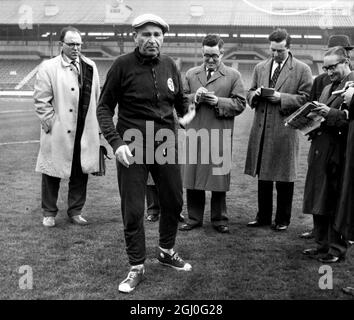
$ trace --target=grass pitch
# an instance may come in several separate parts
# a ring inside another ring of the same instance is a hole
[[[31,99],[0,99],[0,106],[0,266],[0,299],[135,299],[190,300],[297,299],[350,299],[340,292],[341,287],[354,284],[353,256],[350,251],[345,262],[331,266],[333,271],[333,289],[321,290],[318,285],[323,275],[319,273],[320,263],[302,256],[302,249],[314,246],[313,240],[300,240],[299,234],[311,227],[312,217],[303,215],[301,211],[304,182],[307,166],[306,160],[309,143],[301,137],[300,172],[296,182],[291,225],[286,233],[275,233],[267,228],[254,230],[246,227],[246,223],[255,217],[257,209],[257,180],[243,174],[247,144],[253,113],[249,108],[236,119],[235,125],[231,190],[227,195],[227,201],[231,235],[217,234],[210,225],[209,194],[207,200],[204,227],[190,232],[178,232],[176,247],[181,256],[192,264],[193,272],[184,273],[160,266],[155,259],[158,240],[158,223],[145,223],[147,252],[146,271],[147,278],[132,294],[126,295],[118,293],[118,283],[127,276],[128,266],[121,217],[115,165],[113,161],[108,161],[108,174],[103,177],[90,176],[85,214],[91,224],[85,228],[69,224],[66,214],[67,180],[62,181],[58,204],[60,210],[57,217],[57,226],[49,230],[41,225],[42,218],[40,208],[40,174],[34,172],[39,143],[39,122],[34,114]],[[21,266],[30,266],[33,273],[33,289],[21,289],[22,277]]]

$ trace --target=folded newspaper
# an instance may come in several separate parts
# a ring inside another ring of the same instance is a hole
[[[305,135],[318,128],[325,119],[320,115],[319,115],[311,110],[319,106],[319,103],[315,101],[305,103],[302,107],[295,111],[295,112],[285,119],[285,126],[295,129],[299,130],[303,135]]]

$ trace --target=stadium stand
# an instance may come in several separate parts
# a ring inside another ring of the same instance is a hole
[[[30,83],[28,83],[35,74],[34,72],[39,64],[39,60],[26,60],[12,59],[10,60],[0,60],[0,68],[1,72],[0,83],[0,90],[32,90],[34,86]],[[22,83],[23,79],[28,80]]]
[[[83,53],[95,61],[98,67],[101,85],[103,85],[107,71],[116,57],[133,50],[135,46],[131,32],[131,22],[139,14],[150,12],[160,15],[170,24],[170,32],[165,35],[164,52],[175,59],[183,75],[188,69],[201,63],[201,38],[207,33],[220,33],[225,42],[225,53],[224,60],[226,64],[237,68],[242,74],[246,87],[249,85],[255,64],[268,56],[268,46],[267,35],[277,27],[285,27],[293,37],[291,49],[295,56],[310,66],[314,76],[322,72],[321,64],[328,37],[333,34],[346,34],[352,38],[354,34],[354,4],[352,0],[337,0],[335,6],[323,7],[323,1],[317,0],[307,2],[276,0],[270,1],[252,0],[253,7],[246,1],[224,0],[220,1],[210,0],[197,1],[189,0],[172,1],[162,0],[145,1],[141,0],[106,0],[102,2],[94,0],[29,0],[23,1],[1,0],[0,5],[1,18],[0,23],[0,90],[33,90],[35,71],[40,62],[58,53],[58,35],[61,28],[70,24],[79,28],[83,33]]]

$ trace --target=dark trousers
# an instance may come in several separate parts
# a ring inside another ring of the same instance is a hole
[[[71,174],[68,186],[68,208],[67,212],[69,217],[80,215],[86,200],[87,187],[88,175],[83,173],[82,171],[80,159],[80,148],[76,147],[75,146],[74,151]],[[41,190],[42,198],[42,208],[44,217],[51,216],[55,217],[58,211],[57,202],[61,178],[49,176],[45,174],[42,174],[42,186]]]
[[[277,205],[275,219],[275,224],[289,225],[291,217],[292,204],[294,188],[294,182],[283,182],[277,181],[275,182],[277,194]],[[258,209],[257,219],[260,223],[267,224],[271,224],[272,219],[273,205],[273,181],[258,180]]]
[[[160,213],[160,207],[158,194],[157,190],[156,185],[147,185],[146,188],[146,197],[147,211],[147,215],[157,215],[157,217]]]
[[[128,169],[117,161],[117,167],[118,183],[121,200],[121,207],[126,245],[126,249],[128,256],[130,265],[136,265],[144,263],[146,256],[145,236],[144,225],[144,217],[146,184],[149,170],[153,178],[158,192],[161,211],[160,210],[159,229],[159,247],[166,249],[170,249],[174,248],[179,216],[182,209],[183,201],[182,184],[179,164],[153,164],[149,165],[143,164],[131,164]]]
[[[188,220],[188,224],[202,226],[203,224],[203,220],[205,204],[205,191],[201,190],[187,189],[187,202]],[[217,192],[211,191],[211,221],[214,226],[223,225],[227,225],[228,219],[226,215],[227,214],[226,205],[226,192]]]
[[[327,251],[331,254],[335,256],[345,256],[347,250],[348,244],[341,236],[333,227],[334,223],[334,218],[330,216],[322,215],[313,215],[314,223],[314,230],[315,240],[319,249],[322,251]]]

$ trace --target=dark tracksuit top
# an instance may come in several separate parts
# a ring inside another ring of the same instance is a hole
[[[135,51],[124,55],[117,58],[108,72],[106,80],[101,93],[99,104],[97,110],[97,116],[102,131],[105,137],[112,147],[114,152],[120,146],[125,144],[122,138],[124,134],[125,130],[132,128],[139,129],[145,135],[146,121],[154,121],[155,132],[162,128],[175,129],[175,120],[173,114],[173,108],[175,108],[178,116],[182,116],[188,111],[188,99],[183,93],[183,87],[180,74],[173,60],[164,54],[152,59],[143,57],[136,47]],[[118,122],[115,129],[112,119],[117,102],[118,104]]]

